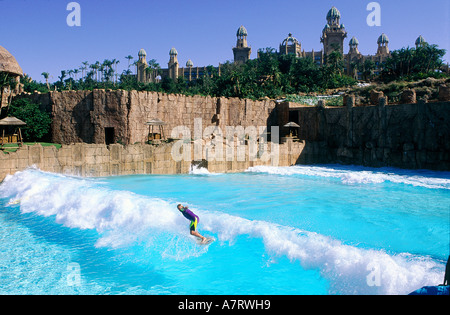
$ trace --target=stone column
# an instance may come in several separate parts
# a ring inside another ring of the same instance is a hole
[[[400,103],[403,104],[412,104],[416,103],[416,93],[414,89],[407,89],[403,91],[400,98]]]
[[[450,86],[444,84],[439,86],[439,92],[438,99],[441,101],[450,101]]]
[[[379,99],[385,96],[384,95],[384,94],[385,93],[373,90],[372,90],[370,94],[370,104],[373,105],[379,105]]]

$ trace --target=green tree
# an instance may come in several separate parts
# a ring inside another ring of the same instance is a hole
[[[28,125],[23,129],[23,134],[24,138],[28,141],[44,141],[49,139],[49,134],[51,126],[51,120],[50,115],[46,112],[40,109],[39,104],[33,102],[27,99],[24,98],[20,99],[14,99],[11,104],[10,109],[10,115],[14,116],[23,121]]]
[[[15,77],[8,73],[4,72],[3,72],[1,73],[0,74],[0,88],[2,88],[8,86],[12,89],[14,89],[15,88],[17,83],[15,79]]]
[[[161,83],[161,87],[164,92],[169,93],[176,93],[177,91],[177,85],[175,81],[173,79],[169,78],[164,78]]]
[[[413,65],[414,63],[413,71],[427,73],[439,70],[443,63],[443,59],[441,59],[445,56],[446,50],[444,49],[439,49],[437,45],[432,45],[425,43],[416,49],[413,58]]]
[[[49,79],[49,73],[47,72],[43,72],[41,75],[45,78],[48,91],[50,91],[50,87],[48,79]]]
[[[133,56],[129,55],[124,58],[128,60],[128,70],[130,67],[130,63],[133,58],[134,60]]]
[[[446,49],[439,49],[437,45],[430,45],[426,43],[422,46],[417,48],[404,48],[397,50],[391,52],[391,56],[384,63],[381,76],[384,81],[389,81],[401,79],[415,79],[428,76],[434,76],[438,75],[438,72],[443,63],[443,58],[446,52]]]
[[[4,87],[8,87],[10,91],[16,88],[17,83],[14,76],[13,76],[8,73],[0,73],[0,98],[2,95]],[[12,97],[11,91],[9,97],[8,101],[8,105],[6,108],[6,116],[9,110]],[[2,113],[2,108],[0,108],[0,117],[2,117],[4,113],[3,111]]]
[[[370,59],[366,59],[363,63],[359,63],[357,67],[360,72],[361,72],[364,79],[365,80],[371,80],[373,77],[373,73],[376,68],[376,65],[374,61]]]
[[[329,68],[330,73],[337,73],[342,74],[344,66],[342,53],[338,50],[334,50],[334,51],[327,55],[326,58],[326,64]]]
[[[64,79],[67,75],[66,71],[64,70],[61,71],[61,76],[58,76],[58,79],[59,77],[61,83],[62,83]]]
[[[290,74],[292,78],[292,85],[294,89],[298,92],[308,92],[317,91],[322,84],[323,80],[322,72],[320,70],[319,65],[315,64],[312,58],[298,58],[293,64],[291,69]]]
[[[87,71],[89,63],[88,61],[86,61],[82,62],[83,66],[79,68],[81,69],[79,70],[82,70],[82,78],[85,78],[85,71]]]

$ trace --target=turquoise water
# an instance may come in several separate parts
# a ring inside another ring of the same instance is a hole
[[[0,186],[0,294],[405,294],[426,285],[442,284],[450,240],[450,174],[446,172],[416,171],[325,165],[321,166],[256,167],[240,174],[210,174],[204,170],[195,170],[189,175],[174,175],[126,176],[85,179],[48,173],[31,168],[8,177]],[[199,232],[217,239],[211,246],[199,246],[189,234],[189,222],[175,209],[178,203],[185,204],[200,217]]]

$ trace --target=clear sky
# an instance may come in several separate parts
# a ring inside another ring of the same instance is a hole
[[[148,53],[147,59],[156,59],[164,69],[169,61],[169,50],[173,47],[177,48],[180,65],[184,66],[187,60],[191,59],[195,66],[217,65],[233,58],[232,48],[236,43],[236,32],[241,24],[248,29],[248,42],[252,49],[251,58],[255,58],[258,48],[272,47],[277,48],[290,31],[302,44],[302,49],[319,51],[323,48],[320,40],[321,32],[326,23],[326,14],[333,5],[341,11],[341,23],[345,24],[349,36],[345,41],[345,52],[348,52],[348,42],[354,35],[359,41],[361,54],[375,54],[377,49],[377,39],[382,32],[389,36],[391,50],[414,45],[415,40],[420,34],[429,42],[447,50],[445,61],[450,62],[450,0],[379,0],[381,11],[381,26],[368,26],[367,21],[369,0],[214,0],[77,0],[81,8],[81,27],[69,27],[65,21],[70,12],[65,9],[71,0],[0,0],[0,44],[14,55],[25,72],[38,81],[43,81],[41,72],[50,72],[50,81],[56,81],[61,70],[79,68],[84,60],[92,63],[106,59],[120,59],[118,70],[122,71],[128,66],[125,56],[132,55],[136,60],[139,49],[144,48]]]

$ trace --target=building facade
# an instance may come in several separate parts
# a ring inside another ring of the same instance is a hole
[[[323,45],[321,51],[305,51],[302,47],[301,42],[291,33],[280,43],[278,53],[284,55],[292,54],[299,58],[311,58],[316,64],[321,65],[325,64],[328,55],[336,50],[341,53],[344,66],[344,73],[357,79],[367,79],[366,71],[364,71],[364,65],[367,65],[366,61],[369,60],[372,66],[370,70],[373,75],[379,74],[383,64],[390,55],[389,44],[389,39],[387,35],[382,32],[377,41],[377,52],[373,55],[364,55],[358,50],[359,43],[358,39],[354,36],[350,39],[347,53],[345,53],[345,47],[344,42],[348,35],[347,31],[343,23],[341,23],[341,13],[334,5],[328,12],[326,16],[326,24],[321,33],[320,41]],[[182,77],[189,81],[196,80],[206,75],[212,75],[213,71],[219,75],[221,72],[221,64],[216,67],[194,67],[194,63],[189,59],[184,67],[181,67],[178,61],[178,51],[173,47],[169,52],[169,58],[168,67],[163,69],[154,69],[149,66],[146,60],[146,53],[144,49],[139,50],[139,60],[136,65],[137,72],[136,77],[139,82],[154,82],[166,78],[176,79]],[[236,35],[237,39],[236,46],[232,48],[234,60],[234,63],[243,64],[249,60],[251,55],[252,50],[248,43],[247,39],[248,33],[246,28],[241,25],[238,29]],[[417,48],[425,43],[425,39],[420,35],[415,42]]]

